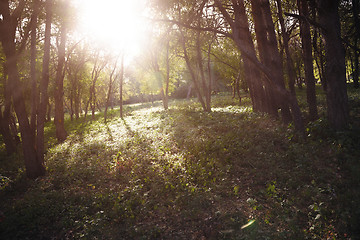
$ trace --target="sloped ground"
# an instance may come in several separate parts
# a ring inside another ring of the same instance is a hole
[[[100,114],[93,121],[81,119],[67,123],[70,135],[64,144],[55,144],[53,126],[48,127],[49,148],[46,162],[48,173],[46,177],[33,181],[26,180],[23,173],[13,166],[21,166],[20,157],[15,157],[1,161],[1,200],[0,239],[175,239],[346,239],[359,237],[359,177],[359,131],[356,127],[357,108],[351,113],[354,120],[352,131],[336,134],[329,131],[324,120],[320,120],[307,126],[307,140],[302,140],[293,135],[292,130],[272,119],[252,112],[246,99],[242,107],[227,95],[214,97],[213,113],[203,113],[197,103],[190,101],[177,101],[172,103],[169,111],[163,111],[159,103],[152,105],[135,105],[127,108],[126,118],[117,118],[118,111],[114,110],[110,113],[111,117],[106,124]],[[352,104],[357,105],[360,101],[354,96]],[[12,165],[4,162],[12,160]]]

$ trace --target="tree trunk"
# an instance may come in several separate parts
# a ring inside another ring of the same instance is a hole
[[[58,57],[58,62],[56,72],[55,94],[54,99],[55,97],[55,114],[54,121],[56,129],[56,136],[59,142],[64,142],[67,136],[67,133],[64,126],[64,86],[63,88],[65,71],[64,72],[65,56],[65,51],[66,41],[67,29],[66,22],[63,22],[61,28],[60,39],[60,43]]]
[[[295,93],[295,75],[294,66],[290,52],[289,47],[289,34],[286,29],[283,16],[283,12],[280,0],[276,0],[278,9],[278,14],[282,35],[284,48],[286,56],[286,62],[288,77],[288,83],[290,91],[293,95],[297,95]]]
[[[31,53],[30,60],[30,66],[31,88],[31,120],[30,122],[31,128],[35,135],[36,127],[36,120],[38,101],[39,94],[38,93],[37,83],[36,64],[36,60],[37,56],[36,52],[37,30],[38,13],[40,8],[40,1],[38,0],[34,0],[33,5],[33,10],[31,28],[31,40],[30,53]]]
[[[352,0],[352,6],[353,14],[355,29],[354,42],[354,46],[357,47],[358,43],[360,40],[360,29],[359,10],[359,0]],[[359,62],[359,50],[354,50],[354,67],[353,78],[354,86],[355,88],[359,88],[359,73],[360,69]]]
[[[281,98],[282,95],[275,94],[273,87],[273,85],[277,85],[285,90],[285,84],[283,74],[283,69],[280,54],[278,50],[277,41],[275,33],[275,29],[273,24],[269,2],[268,0],[252,0],[252,12],[254,17],[255,23],[255,27],[256,35],[258,43],[259,54],[262,62],[266,67],[272,69],[273,73],[273,79],[271,79],[273,83],[265,85],[267,91],[268,97],[268,101],[272,103],[270,106],[270,113],[276,116],[278,108],[280,108],[283,121],[287,125],[292,119],[288,104],[288,102]]]
[[[167,110],[168,110],[169,92],[170,74],[170,61],[169,56],[170,44],[169,39],[167,43],[166,54],[166,71],[165,88],[164,105],[164,109]]]
[[[124,52],[122,55],[121,61],[120,78],[120,90],[119,88],[120,92],[120,118],[123,119],[123,86],[124,70]]]
[[[30,128],[25,102],[23,95],[23,89],[21,83],[17,66],[17,56],[15,41],[15,32],[18,22],[17,16],[13,16],[10,14],[9,1],[0,1],[0,9],[3,19],[0,23],[0,38],[3,51],[6,57],[6,68],[8,75],[8,82],[9,92],[12,98],[14,107],[19,123],[20,131],[22,139],[22,144],[23,154],[27,176],[30,178],[36,178],[45,174],[45,168],[42,162],[38,160],[34,143],[36,138]]]
[[[186,62],[188,70],[189,70],[193,84],[194,84],[195,90],[197,94],[198,99],[204,111],[207,111],[206,105],[204,101],[201,93],[200,88],[198,84],[197,77],[194,69],[193,68],[192,64],[190,61],[190,60],[186,46],[185,38],[184,34],[182,30],[180,30],[182,35],[181,38],[181,44],[183,49],[185,62]]]
[[[232,28],[233,32],[234,40],[241,53],[243,59],[245,76],[245,80],[249,88],[250,94],[251,99],[253,107],[253,111],[258,112],[267,112],[267,105],[265,97],[265,91],[262,84],[260,80],[261,75],[257,67],[253,63],[247,56],[249,54],[253,56],[256,56],[255,48],[253,42],[251,34],[249,30],[249,23],[245,12],[244,1],[233,1],[234,8],[235,12],[235,21],[232,20],[226,11],[224,7],[216,0],[216,4],[221,12],[226,18],[229,23],[233,22]]]
[[[327,1],[329,0],[318,0],[318,7],[319,21],[323,28],[322,31],[325,41],[326,61],[325,71],[327,84],[326,95],[327,93],[327,109],[329,124],[336,130],[342,130],[348,127],[349,119],[348,99],[347,95],[345,67],[345,51],[341,39],[340,22],[338,10],[339,4],[339,0]]]
[[[1,107],[0,108],[0,131],[3,137],[4,142],[7,153],[7,155],[10,155],[16,152],[16,145],[13,137],[11,133],[10,121],[11,115],[10,113],[11,109],[11,93],[9,92],[9,88],[7,85],[7,73],[5,64],[3,64],[3,86],[4,92],[3,94],[5,99],[4,100],[5,104],[3,113]]]
[[[205,102],[205,109],[203,109],[207,112],[211,112],[211,106],[210,104],[211,98],[208,97],[208,87],[206,83],[205,75],[204,71],[202,55],[201,48],[201,46],[200,31],[197,31],[196,45],[197,63],[200,74],[201,83],[202,89],[198,92],[202,92],[202,96],[204,96]],[[198,22],[198,27],[200,27],[200,18]]]
[[[47,0],[45,3],[46,19],[44,47],[43,66],[42,73],[42,77],[39,88],[40,100],[38,109],[37,124],[36,146],[37,150],[38,160],[42,163],[44,163],[44,152],[45,154],[44,145],[44,128],[48,99],[49,72],[50,52],[51,28],[52,14],[52,10],[53,0]]]
[[[10,155],[16,152],[16,146],[9,127],[9,119],[6,119],[5,116],[4,117],[1,111],[0,112],[0,132],[3,138],[3,142],[4,141],[7,154],[8,155]]]
[[[285,87],[279,80],[275,80],[277,75],[274,75],[270,68],[259,62],[256,56],[253,46],[250,33],[249,28],[245,28],[243,24],[248,22],[244,6],[244,0],[232,0],[235,16],[235,22],[225,8],[219,0],[215,0],[215,4],[219,9],[222,14],[231,27],[232,31],[232,35],[234,40],[244,59],[245,70],[247,69],[247,65],[245,63],[248,61],[255,70],[260,71],[267,77],[263,79],[256,78],[252,78],[253,82],[250,84],[255,83],[261,86],[259,80],[263,80],[264,84],[271,85],[274,91],[282,100],[290,105],[293,114],[295,126],[296,131],[301,135],[304,136],[305,132],[302,118],[300,109],[297,102],[296,98],[289,93],[285,88]],[[244,38],[244,34],[240,34],[247,32],[249,36]],[[254,94],[251,89],[250,87],[250,94]],[[263,102],[265,98],[260,98]],[[254,96],[253,99],[257,99]]]
[[[110,104],[110,100],[112,95],[111,92],[112,94],[112,87],[113,81],[117,80],[116,79],[116,75],[114,78],[115,71],[117,66],[117,61],[114,66],[113,70],[110,75],[109,81],[109,85],[108,90],[106,102],[105,104],[104,119],[105,123],[107,120],[107,114],[108,108]],[[112,79],[115,78],[114,80]]]
[[[302,44],[304,66],[307,97],[307,101],[309,109],[309,120],[312,121],[318,119],[317,105],[316,101],[316,97],[315,80],[313,66],[312,48],[311,41],[310,24],[306,21],[300,21],[300,33]],[[306,0],[297,0],[297,3],[300,15],[305,17],[309,17],[309,13],[308,6]]]

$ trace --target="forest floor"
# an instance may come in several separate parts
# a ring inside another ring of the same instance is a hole
[[[46,162],[47,176],[34,180],[26,179],[20,154],[6,158],[4,147],[0,147],[0,239],[351,239],[358,239],[360,235],[360,91],[349,90],[351,109],[351,130],[338,133],[332,132],[328,127],[323,113],[324,97],[319,97],[320,120],[307,125],[305,140],[294,135],[293,126],[284,126],[278,121],[264,115],[253,113],[249,98],[244,98],[241,105],[228,94],[214,95],[212,113],[205,113],[195,100],[173,100],[168,111],[163,110],[160,103],[149,103],[126,106],[125,118],[119,118],[119,109],[110,110],[110,117],[106,124],[101,113],[91,120],[91,116],[72,121],[67,120],[68,139],[63,143],[57,145],[53,123],[49,123],[46,128],[47,146]],[[305,109],[305,94],[303,89],[299,93],[300,105]]]

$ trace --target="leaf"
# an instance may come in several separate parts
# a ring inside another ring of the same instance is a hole
[[[251,220],[246,224],[241,227],[241,229],[244,229],[250,226],[254,223],[255,223],[256,220],[252,219],[254,220]]]

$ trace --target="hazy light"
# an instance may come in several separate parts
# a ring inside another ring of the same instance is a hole
[[[126,56],[126,61],[128,61],[140,52],[142,46],[145,43],[149,24],[144,16],[146,8],[145,0],[101,0],[77,0],[79,5],[80,22],[79,27],[80,33],[84,35],[96,44],[101,46],[103,49],[116,54],[124,53]]]

